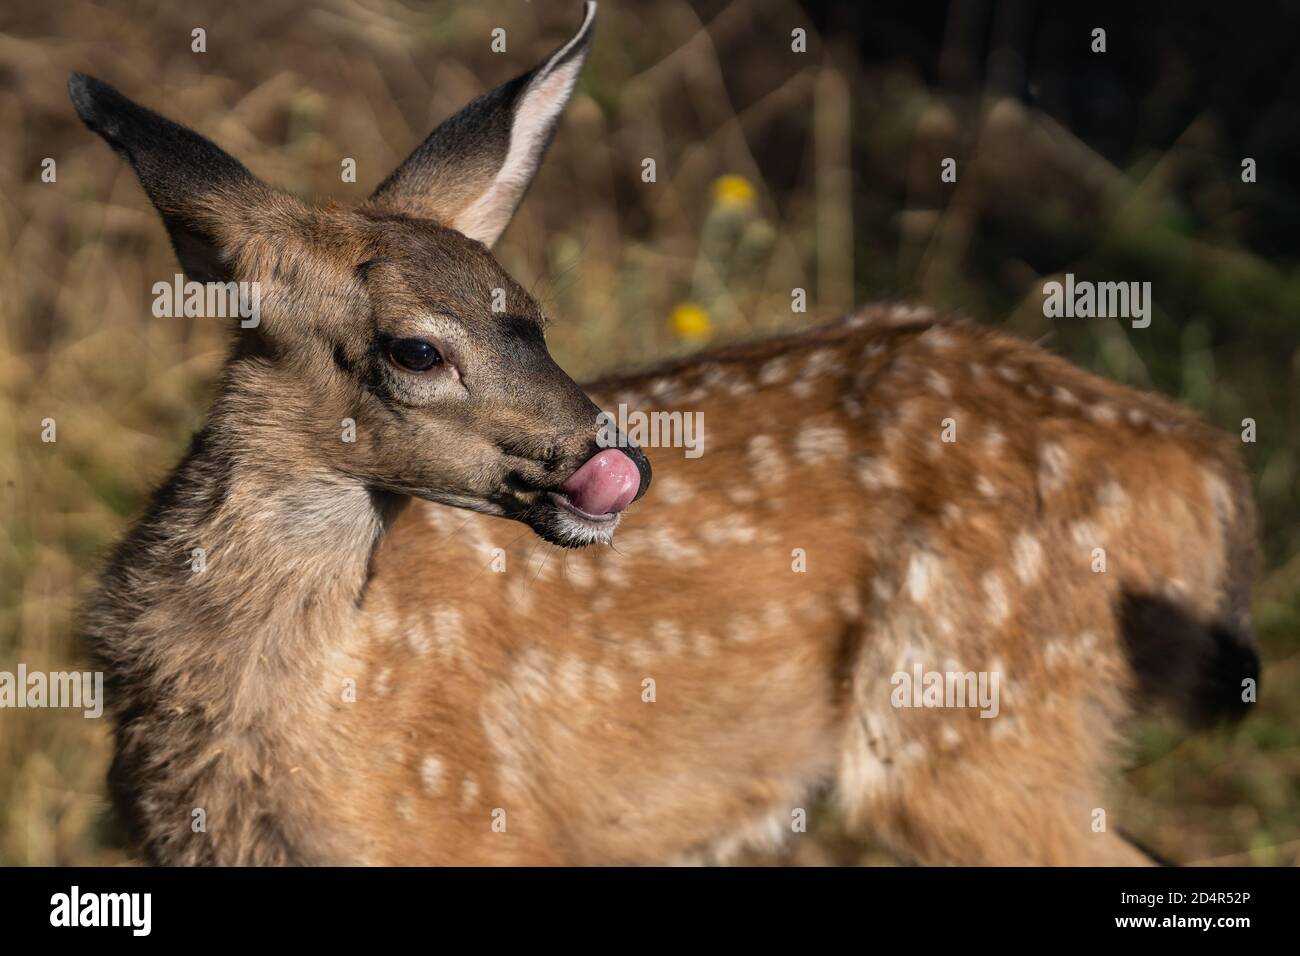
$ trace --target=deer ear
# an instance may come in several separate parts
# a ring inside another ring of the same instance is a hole
[[[488,92],[439,125],[419,147],[374,191],[368,207],[437,221],[491,247],[505,229],[534,176],[555,129],[559,116],[569,99],[591,44],[596,3],[586,2],[583,22],[572,39],[532,70]]]
[[[180,263],[189,277],[200,282],[229,280],[233,248],[220,237],[238,235],[239,226],[255,223],[271,191],[241,164],[206,138],[133,102],[107,83],[79,73],[72,73],[68,84],[70,98],[84,124],[102,137],[132,165],[143,188],[164,221]]]

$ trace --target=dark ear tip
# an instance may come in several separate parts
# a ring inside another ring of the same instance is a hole
[[[82,120],[89,125],[98,112],[97,103],[100,92],[113,89],[98,79],[79,72],[74,72],[69,77],[68,86],[69,97]]]
[[[583,18],[576,32],[568,42],[553,53],[550,59],[539,69],[548,71],[576,57],[585,58],[590,48],[594,31],[593,27],[597,6],[596,0],[585,0],[583,7]]]

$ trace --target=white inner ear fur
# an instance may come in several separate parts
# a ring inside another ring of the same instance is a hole
[[[572,39],[552,56],[537,72],[520,98],[515,109],[506,158],[487,189],[457,216],[453,226],[463,234],[490,247],[505,229],[521,197],[537,170],[549,131],[568,102],[585,59],[585,51],[562,63],[575,45],[585,42],[594,18],[596,3],[588,3],[583,23]]]

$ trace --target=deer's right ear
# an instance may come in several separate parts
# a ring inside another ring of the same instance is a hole
[[[414,152],[378,187],[369,201],[369,207],[437,221],[489,246],[501,235],[532,180],[572,92],[591,43],[596,2],[586,2],[583,21],[573,37],[532,70],[484,94],[438,126]]]
[[[102,137],[132,165],[143,188],[164,221],[180,263],[189,277],[200,282],[229,280],[235,242],[265,221],[268,204],[275,193],[226,152],[195,132],[133,102],[107,83],[79,73],[71,74],[68,85],[70,98],[84,124]]]

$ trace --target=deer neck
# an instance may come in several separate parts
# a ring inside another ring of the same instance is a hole
[[[238,401],[221,398],[170,481],[158,492],[148,513],[119,549],[101,595],[112,624],[93,637],[110,661],[149,675],[147,706],[199,710],[209,716],[264,727],[267,720],[297,720],[324,695],[337,702],[346,670],[373,551],[405,499],[375,491],[307,457],[302,434],[295,434],[295,410],[251,401],[245,393]]]

